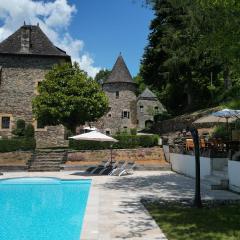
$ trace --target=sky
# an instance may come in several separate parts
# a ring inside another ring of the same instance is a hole
[[[0,0],[0,42],[19,28],[23,23],[36,25],[38,22],[42,29],[54,44],[64,50],[71,56],[73,61],[79,62],[80,66],[83,70],[87,71],[90,76],[94,77],[100,69],[111,69],[113,66],[120,52],[123,56],[127,64],[132,75],[134,76],[138,73],[140,61],[145,47],[147,44],[147,38],[149,31],[149,25],[153,15],[152,10],[142,5],[141,0],[7,0]]]

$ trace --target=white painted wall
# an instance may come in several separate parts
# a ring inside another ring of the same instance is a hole
[[[170,161],[170,154],[169,149],[169,145],[163,145],[163,149],[165,157],[168,162]]]
[[[229,160],[228,163],[228,168],[229,184],[229,188],[234,191],[240,192],[240,163],[239,161],[235,161]]]
[[[191,177],[195,177],[195,156],[189,155],[178,154],[174,153],[170,153],[170,161],[172,165],[172,169],[177,172]],[[200,159],[200,168],[201,178],[203,178],[208,175],[211,175],[211,160],[210,158],[202,157]]]

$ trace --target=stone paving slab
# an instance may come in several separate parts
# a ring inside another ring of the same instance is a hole
[[[32,172],[4,173],[0,178],[25,177],[56,177],[64,179],[92,179],[92,183],[89,196],[84,222],[81,240],[118,240],[122,239],[131,240],[166,240],[165,236],[140,202],[140,199],[145,197],[150,198],[172,199],[189,198],[193,199],[194,193],[194,179],[183,176],[170,171],[138,171],[132,175],[119,177],[107,176],[87,176],[80,172],[48,172],[38,173]],[[231,192],[220,190],[212,191],[207,183],[202,184],[202,199],[225,199],[240,200],[240,195]]]

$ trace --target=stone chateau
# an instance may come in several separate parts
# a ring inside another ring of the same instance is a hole
[[[44,147],[63,146],[66,144],[64,126],[48,126],[44,127],[33,117],[32,110],[32,99],[37,94],[37,87],[44,78],[45,74],[51,69],[53,65],[65,62],[71,62],[71,58],[65,52],[54,45],[43,32],[38,25],[24,25],[0,44],[0,137],[11,137],[13,128],[14,128],[18,119],[22,119],[34,125],[37,147]],[[139,96],[136,95],[136,86],[122,57],[123,56],[119,56],[115,64],[109,77],[102,87],[109,98],[109,112],[101,119],[96,123],[96,127],[107,134],[115,134],[117,131],[128,130],[132,128],[142,129],[151,124],[155,113],[163,111],[164,108],[151,91],[147,89]]]
[[[32,100],[35,94],[37,94],[37,85],[43,80],[46,73],[54,64],[58,64],[64,62],[71,62],[71,58],[64,51],[53,45],[46,35],[42,31],[39,26],[24,25],[0,44],[0,136],[4,136],[11,137],[11,131],[15,126],[17,119],[24,119],[28,123],[32,123],[35,128],[35,134],[38,147],[62,146],[65,142],[64,137],[64,128],[60,126],[55,127],[49,126],[43,128],[32,115]]]
[[[150,126],[153,122],[153,118],[156,113],[160,113],[166,110],[158,100],[156,95],[147,88],[138,97],[136,94],[137,90],[136,86],[126,65],[122,56],[120,55],[117,60],[113,68],[109,77],[106,81],[102,86],[103,89],[109,99],[109,112],[96,124],[96,127],[107,134],[113,134],[119,131],[128,131],[134,128],[141,130],[145,128]]]

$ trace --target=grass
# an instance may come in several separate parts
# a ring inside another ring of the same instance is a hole
[[[230,205],[218,206],[210,208],[206,208],[198,209],[191,207],[187,207],[175,205],[169,206],[164,206],[156,203],[146,204],[146,207],[150,213],[164,233],[169,240],[240,240],[240,205]]]

